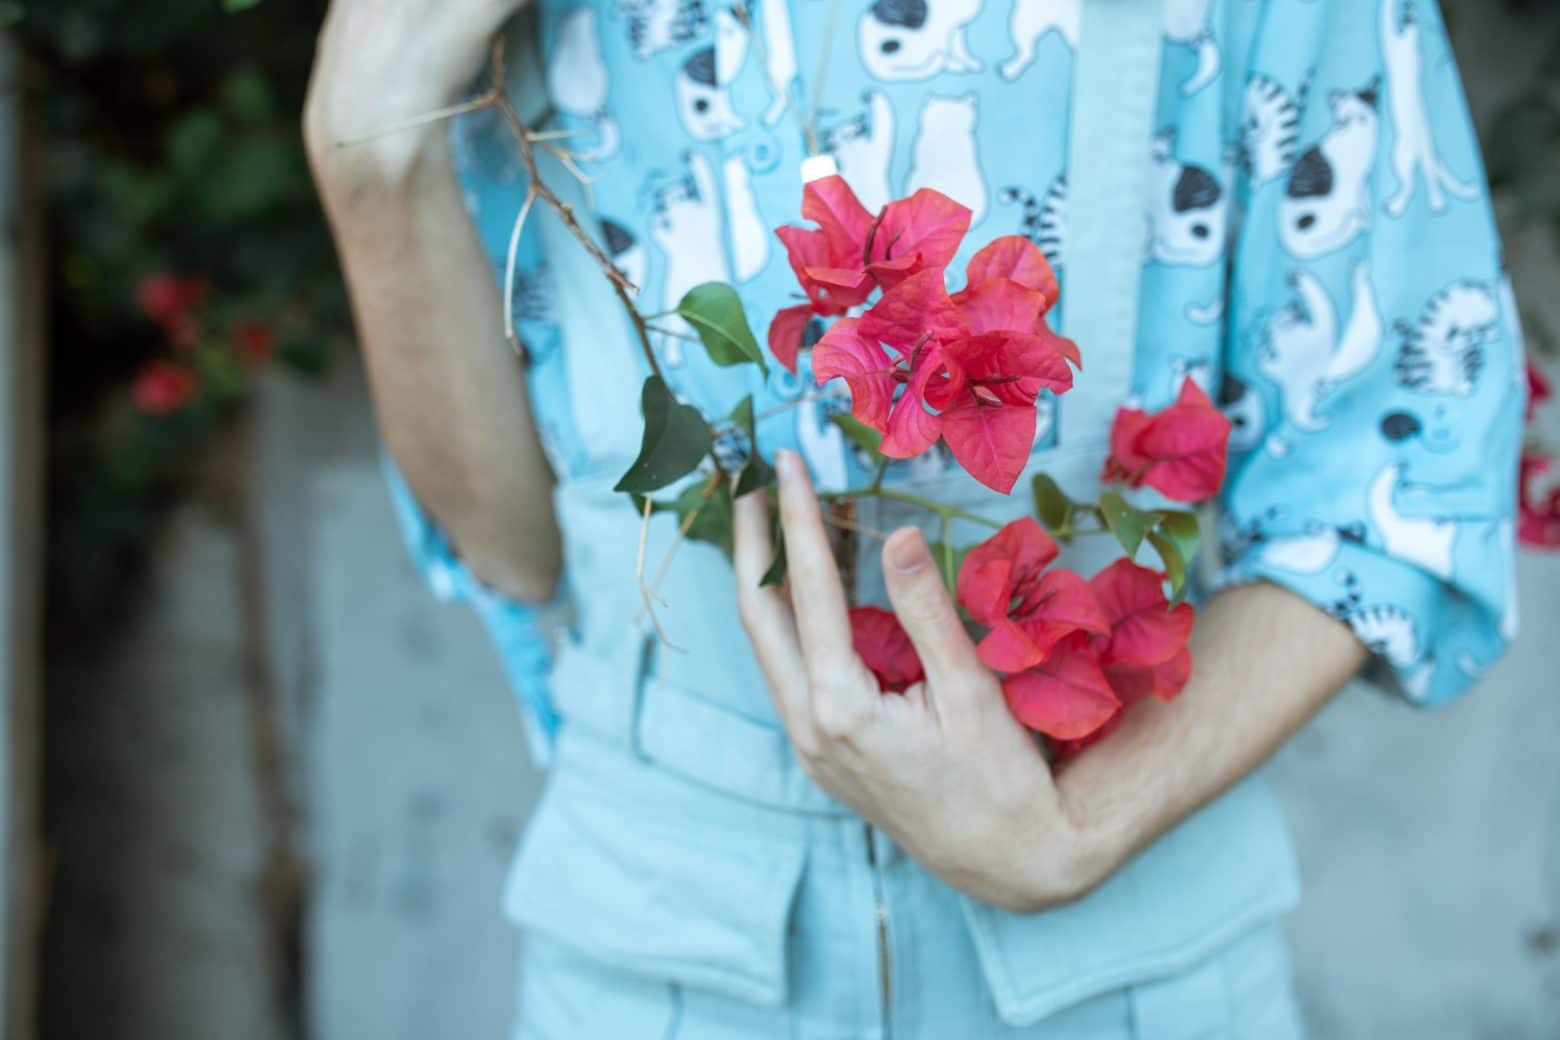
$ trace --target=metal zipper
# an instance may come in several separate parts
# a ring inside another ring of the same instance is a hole
[[[871,870],[874,895],[874,906],[878,951],[883,1032],[883,1040],[889,1040],[892,1034],[891,1007],[892,990],[891,953],[888,930],[888,913],[875,845],[873,828],[868,823],[865,828],[867,862]]]

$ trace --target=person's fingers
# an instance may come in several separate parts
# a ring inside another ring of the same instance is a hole
[[[835,667],[854,658],[846,598],[813,488],[799,456],[791,452],[779,452],[776,465],[780,476],[780,507],[787,560],[788,581],[802,649],[810,664],[823,668]]]
[[[760,584],[774,557],[769,507],[764,491],[756,491],[736,499],[733,508],[733,565],[737,588],[737,609],[783,720],[791,729],[791,720],[806,708],[806,697],[800,649],[789,604],[780,589]]]
[[[846,597],[819,509],[819,504],[799,456],[783,451],[776,460],[780,478],[780,503],[793,614],[806,667],[813,715],[821,734],[830,738],[847,735],[868,716],[879,695],[876,686],[854,649]]]
[[[886,540],[883,550],[883,572],[892,609],[915,646],[940,708],[957,699],[961,692],[973,690],[984,670],[972,641],[967,634],[920,531],[910,527],[898,529]]]

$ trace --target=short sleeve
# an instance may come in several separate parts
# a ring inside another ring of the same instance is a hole
[[[1223,401],[1235,424],[1231,472],[1223,495],[1225,581],[1269,580],[1291,589],[1347,623],[1373,652],[1375,672],[1419,704],[1446,701],[1476,681],[1516,632],[1514,516],[1524,388],[1520,329],[1506,278],[1476,140],[1444,28],[1435,5],[1425,0],[1271,4],[1255,43],[1238,128],[1243,220],[1232,275]]]
[[[552,661],[545,617],[548,608],[516,602],[477,579],[455,554],[449,540],[420,505],[389,456],[384,455],[382,467],[399,524],[409,552],[434,593],[442,600],[467,604],[477,613],[498,651],[508,679],[524,710],[533,761],[538,767],[549,763],[560,720],[547,685]]]

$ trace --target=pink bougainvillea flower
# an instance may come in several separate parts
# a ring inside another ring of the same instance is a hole
[[[1541,369],[1529,357],[1526,361],[1526,371],[1528,391],[1525,418],[1531,420],[1537,408],[1552,397],[1552,387]]]
[[[159,360],[148,363],[138,374],[132,387],[132,398],[136,407],[144,413],[157,416],[168,415],[181,409],[195,397],[199,389],[197,380],[189,369],[171,362]]]
[[[1019,672],[1042,664],[1061,641],[1076,632],[1106,634],[1111,625],[1090,584],[1072,571],[1046,569],[1059,553],[1055,542],[1032,517],[1024,517],[1007,524],[995,535],[970,550],[961,566],[956,587],[958,600],[975,620],[991,629],[978,646],[979,657],[989,667],[1002,672]]]
[[[983,283],[996,278],[1006,279],[1040,293],[1042,298],[1042,313],[1050,308],[1059,298],[1059,284],[1052,268],[1042,252],[1027,236],[1008,235],[995,238],[972,257],[966,267],[967,287],[960,295]]]
[[[1521,460],[1519,483],[1519,517],[1517,535],[1520,543],[1530,548],[1543,549],[1560,548],[1560,485],[1549,487],[1547,495],[1537,490],[1538,477],[1550,471],[1553,460],[1544,456],[1524,454]]]
[[[775,231],[787,250],[788,260],[809,302],[782,309],[771,322],[768,334],[770,350],[793,373],[806,324],[813,315],[828,317],[841,315],[862,302],[877,287],[891,288],[909,275],[928,268],[942,269],[952,258],[969,226],[971,211],[932,189],[923,189],[908,198],[889,203],[876,218],[862,205],[842,177],[832,176],[808,182],[803,191],[802,216],[818,225],[816,229],[783,226]]]
[[[1193,658],[1186,644],[1195,614],[1189,603],[1170,608],[1163,591],[1163,574],[1122,558],[1096,575],[1091,582],[1110,621],[1108,634],[1091,636],[1091,646],[1118,707],[1096,730],[1080,737],[1052,741],[1052,746],[1063,758],[1075,755],[1109,736],[1119,726],[1125,707],[1150,696],[1167,702],[1179,694],[1189,680]]]
[[[1195,617],[1194,607],[1184,602],[1171,607],[1164,591],[1165,574],[1122,557],[1095,575],[1090,582],[1107,619],[1106,635],[1097,641],[1100,658],[1105,667],[1156,668],[1167,665],[1185,651]],[[1176,663],[1162,676],[1165,681],[1172,680],[1182,666]],[[1161,687],[1157,684],[1153,687],[1157,695]]]
[[[1112,426],[1109,453],[1101,479],[1134,487],[1148,485],[1176,502],[1195,502],[1211,498],[1222,485],[1226,468],[1230,423],[1195,382],[1187,378],[1175,403],[1151,415],[1138,409],[1120,408]]]
[[[137,304],[145,316],[165,327],[173,324],[203,302],[209,294],[209,284],[206,279],[196,276],[177,276],[169,274],[157,274],[145,277],[136,288]]]
[[[854,649],[872,673],[884,692],[901,692],[924,678],[924,670],[912,643],[895,615],[887,610],[875,607],[856,607],[849,612]]]
[[[921,271],[944,269],[953,258],[969,228],[972,212],[949,197],[930,188],[921,188],[909,197],[888,203],[868,233],[863,250],[866,269],[887,292],[906,278]]]
[[[1006,494],[1028,460],[1036,429],[1035,401],[1042,389],[1064,394],[1072,385],[1072,365],[1080,362],[1076,345],[1048,329],[1044,315],[1055,299],[1056,281],[1042,254],[1025,238],[1007,235],[982,250],[968,263],[966,288],[950,296],[942,269],[926,269],[903,277],[854,325],[818,343],[813,368],[820,384],[837,375],[874,380],[870,395],[852,402],[857,418],[884,434],[882,453],[895,459],[919,455],[941,437],[960,464],[979,481]]]
[[[1040,666],[1006,677],[1002,682],[1005,700],[1015,717],[1027,727],[1059,740],[1076,740],[1087,737],[1109,722],[1119,712],[1120,704],[1102,671],[1087,633],[1076,632],[1057,643]]]
[[[255,320],[235,322],[229,329],[229,335],[241,361],[248,366],[257,366],[266,362],[274,355],[276,344],[275,333],[269,324]]]

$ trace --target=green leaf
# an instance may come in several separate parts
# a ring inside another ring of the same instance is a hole
[[[1032,481],[1032,488],[1035,505],[1036,514],[1043,526],[1053,533],[1069,528],[1072,509],[1072,502],[1051,477],[1044,473],[1036,473]]]
[[[1158,514],[1157,529],[1175,545],[1183,561],[1188,564],[1197,556],[1200,542],[1200,530],[1197,515],[1190,511],[1165,511]]]
[[[729,558],[733,550],[733,517],[731,488],[725,481],[721,479],[706,496],[703,483],[691,484],[677,499],[674,506],[681,524],[693,516],[684,536],[687,540],[707,543],[716,546]]]
[[[706,495],[707,482],[699,481],[690,484],[681,491],[676,498],[669,501],[650,500],[651,514],[671,512],[676,515],[679,528],[687,522],[685,539],[714,545],[730,558],[733,550],[733,518],[731,489],[725,481],[717,481]],[[638,515],[643,516],[647,496],[630,491],[629,496]]]
[[[718,365],[729,366],[748,362],[757,364],[767,378],[768,370],[762,351],[752,333],[739,296],[730,285],[722,282],[706,282],[688,291],[677,304],[676,312],[694,327],[711,359]]]
[[[1135,556],[1151,523],[1151,517],[1127,503],[1118,491],[1109,491],[1100,496],[1099,505],[1105,524],[1118,540],[1129,559]]]
[[[1156,530],[1148,533],[1148,539],[1160,556],[1171,585],[1171,606],[1181,602],[1187,590],[1187,570],[1186,561],[1176,543]]]
[[[744,397],[730,415],[730,420],[747,438],[748,452],[747,459],[739,475],[734,492],[734,497],[740,497],[758,489],[773,486],[776,482],[776,476],[773,469],[760,453],[756,436],[752,395]]]
[[[760,580],[760,587],[777,586],[784,582],[787,571],[787,556],[776,503],[772,499],[770,503],[771,513],[771,531],[772,543],[775,547],[775,555],[770,565]]]
[[[882,434],[863,423],[850,413],[840,412],[831,415],[830,419],[852,443],[875,459],[881,458],[881,450]]]
[[[262,0],[223,0],[223,6],[225,11],[232,13],[242,11],[257,6]]]
[[[644,417],[644,433],[640,454],[613,490],[645,493],[664,487],[693,471],[711,450],[713,442],[708,425],[696,408],[677,402],[660,377],[652,376],[645,380],[642,391],[642,413]]]

